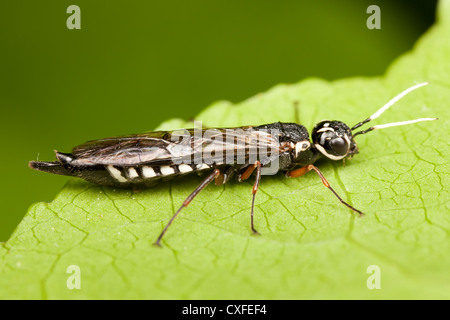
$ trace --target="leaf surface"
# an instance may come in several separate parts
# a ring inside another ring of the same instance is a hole
[[[310,129],[321,119],[338,119],[352,125],[366,118],[399,92],[416,83],[428,81],[432,84],[408,95],[375,122],[384,123],[426,117],[440,117],[439,121],[382,130],[358,137],[360,153],[345,164],[322,161],[317,163],[331,184],[344,199],[367,214],[359,219],[338,202],[313,172],[299,179],[286,179],[282,175],[264,176],[256,199],[255,226],[262,236],[252,236],[249,228],[252,181],[232,182],[220,187],[208,186],[182,213],[169,230],[163,242],[163,249],[151,246],[173,213],[202,179],[196,176],[175,180],[138,193],[98,186],[74,179],[69,182],[51,203],[38,203],[32,206],[9,240],[0,247],[0,298],[57,299],[93,298],[198,299],[405,299],[450,298],[450,264],[449,155],[448,151],[450,84],[450,1],[440,1],[437,23],[419,40],[414,49],[394,62],[383,77],[346,79],[330,82],[319,79],[307,79],[295,84],[282,84],[235,105],[222,101],[213,104],[196,117],[208,127],[220,127],[295,121],[293,102],[298,100],[300,122]],[[71,274],[67,270],[70,265],[80,266],[81,289],[68,289],[67,282]],[[381,289],[368,289],[372,265],[379,266]],[[174,129],[190,125],[176,118],[161,125],[160,129]]]

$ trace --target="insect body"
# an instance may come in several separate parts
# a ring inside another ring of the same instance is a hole
[[[325,186],[347,207],[362,216],[362,212],[344,201],[330,185],[321,172],[314,164],[318,158],[323,157],[336,161],[351,157],[358,152],[355,136],[386,127],[404,125],[421,121],[436,120],[436,118],[426,118],[374,126],[366,130],[354,133],[353,130],[378,117],[394,103],[409,92],[426,84],[422,83],[407,89],[390,101],[373,115],[351,128],[341,121],[321,121],[313,128],[310,139],[308,131],[303,125],[294,123],[275,123],[264,125],[235,128],[205,129],[198,130],[194,129],[170,132],[162,131],[96,140],[75,147],[70,154],[56,152],[57,162],[30,162],[30,168],[56,174],[78,177],[97,184],[103,185],[134,188],[149,187],[160,181],[164,181],[178,176],[201,172],[207,173],[206,179],[191,193],[172,217],[154,244],[160,245],[161,240],[170,225],[183,208],[187,206],[200,191],[214,180],[217,186],[225,183],[235,174],[238,181],[247,180],[255,171],[256,177],[252,190],[251,223],[251,230],[257,234],[253,221],[253,214],[255,197],[264,170],[281,171],[288,177],[299,177],[310,171],[316,171]]]

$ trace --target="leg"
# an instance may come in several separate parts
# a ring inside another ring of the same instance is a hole
[[[261,163],[258,161],[256,161],[253,166],[248,167],[239,177],[239,181],[245,180],[248,179],[255,169],[257,170],[256,172],[256,176],[253,188],[252,189],[252,197],[251,216],[251,229],[253,233],[254,234],[259,235],[258,231],[254,228],[254,207],[255,197],[258,190],[259,185],[261,178]]]
[[[163,230],[154,244],[160,247],[160,243],[162,238],[171,224],[183,208],[188,206],[190,202],[194,199],[197,194],[202,190],[211,182],[216,179],[221,175],[222,175],[220,171],[216,168],[211,174],[207,176],[205,180],[201,182],[199,186],[188,196],[181,206],[175,213],[169,221]]]
[[[223,169],[223,174],[221,171],[220,173],[215,179],[215,184],[218,186],[222,185],[228,182],[233,175],[234,171],[234,167],[230,166],[230,167]]]
[[[339,200],[342,203],[352,210],[356,212],[362,217],[363,213],[346,202],[340,197],[330,185],[328,181],[325,178],[319,169],[313,165],[307,165],[307,166],[294,170],[285,174],[287,175],[285,176],[294,178],[299,177],[307,173],[312,170],[313,170],[318,174],[321,179],[324,186],[328,188]]]

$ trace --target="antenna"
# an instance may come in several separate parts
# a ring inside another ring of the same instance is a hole
[[[405,90],[393,98],[376,112],[368,118],[365,120],[360,122],[351,128],[352,131],[357,128],[360,127],[366,123],[377,118],[394,104],[403,97],[412,91],[413,91],[421,87],[429,84],[429,82],[425,82],[413,86]],[[401,125],[418,122],[421,121],[427,121],[429,120],[424,120],[418,119],[416,120],[410,120],[414,122],[410,122],[406,121],[405,122],[404,124],[398,124],[396,125]],[[368,129],[365,133],[375,129]],[[393,124],[389,124],[389,126],[394,126],[394,122]],[[381,128],[380,126],[376,126],[377,128]],[[437,120],[434,117],[433,120]],[[357,134],[362,134],[362,132],[361,132]],[[430,118],[425,118],[428,119]]]
[[[354,137],[357,135],[364,134],[377,129],[381,129],[389,127],[400,126],[406,125],[419,122],[425,121],[429,121],[438,120],[438,118],[422,118],[418,119],[399,122],[384,124],[373,126],[366,130],[360,131],[353,134],[353,138]]]

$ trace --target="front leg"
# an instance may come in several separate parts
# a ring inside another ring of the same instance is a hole
[[[311,164],[300,168],[286,173],[287,178],[294,178],[299,177],[307,173],[312,170],[314,170],[319,176],[321,180],[325,187],[327,187],[339,200],[342,203],[352,210],[358,213],[359,213],[360,216],[364,215],[361,211],[355,208],[343,200],[330,185],[328,181],[325,178],[322,173],[318,168]]]

